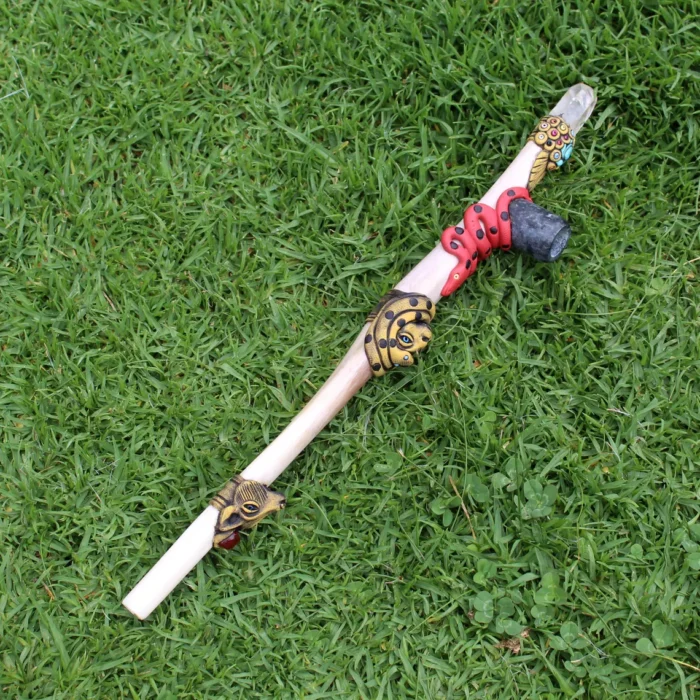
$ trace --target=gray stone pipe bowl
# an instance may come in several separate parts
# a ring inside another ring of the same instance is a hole
[[[526,253],[538,260],[544,262],[554,262],[560,257],[566,247],[571,235],[571,229],[569,225],[564,219],[525,199],[519,198],[512,201],[509,206],[509,211],[511,222],[511,242],[512,248]]]

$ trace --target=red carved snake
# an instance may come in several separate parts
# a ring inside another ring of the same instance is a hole
[[[464,228],[460,225],[447,228],[441,236],[441,242],[444,249],[457,258],[459,262],[453,269],[441,292],[442,297],[450,295],[475,271],[479,261],[488,258],[494,248],[511,249],[511,223],[508,205],[515,199],[522,198],[532,201],[528,189],[521,187],[512,187],[503,192],[497,201],[496,210],[483,203],[472,204],[464,213]]]

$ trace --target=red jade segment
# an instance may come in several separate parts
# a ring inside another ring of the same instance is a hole
[[[508,251],[511,246],[511,224],[509,210],[510,203],[515,199],[521,198],[532,201],[527,188],[513,187],[503,192],[497,201],[496,210],[485,204],[479,203],[471,205],[464,214],[464,228],[460,225],[447,228],[441,236],[441,243],[444,249],[458,259],[458,264],[454,267],[441,291],[443,297],[454,293],[475,271],[479,262],[489,257],[494,249],[501,248]]]
[[[234,531],[233,534],[218,544],[219,547],[228,550],[235,548],[240,542],[241,536],[237,531]]]

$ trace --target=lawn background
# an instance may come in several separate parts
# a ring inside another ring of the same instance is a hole
[[[1,465],[0,692],[6,698],[416,698],[695,697],[700,686],[700,448],[698,266],[700,60],[698,2],[536,2],[194,2],[7,2],[1,2],[0,100],[0,461]],[[495,256],[437,312],[433,343],[417,367],[370,383],[276,483],[290,502],[232,553],[210,554],[145,624],[128,615],[119,602],[226,480],[260,451],[313,395],[347,348],[374,302],[432,248],[442,230],[484,192],[516,153],[538,118],[579,80],[597,89],[599,103],[566,168],[536,189],[535,200],[570,220],[576,234],[561,261],[549,267],[510,253]],[[449,483],[452,476],[470,512],[476,540]],[[519,655],[496,645],[519,638]]]

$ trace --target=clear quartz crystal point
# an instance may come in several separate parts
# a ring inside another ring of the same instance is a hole
[[[574,135],[577,133],[590,116],[596,104],[596,97],[594,89],[584,83],[580,83],[573,86],[564,94],[555,107],[551,110],[550,114],[554,116],[560,116],[566,123]]]

